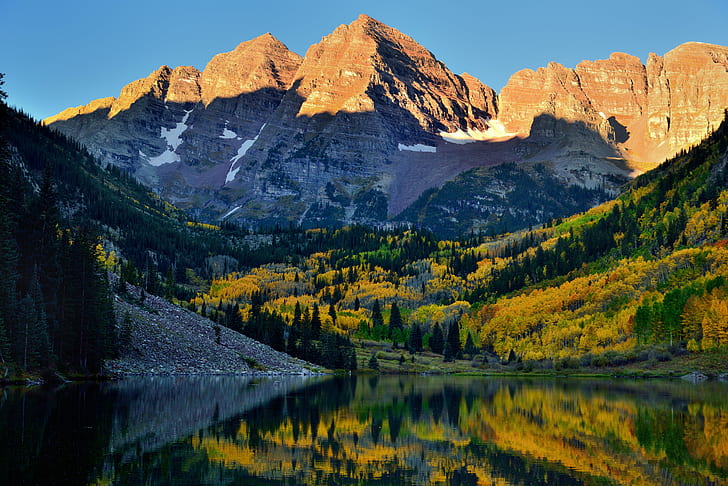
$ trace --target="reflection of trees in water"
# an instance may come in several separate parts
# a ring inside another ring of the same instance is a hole
[[[112,393],[103,393],[97,384],[83,384],[62,387],[55,389],[48,387],[21,388],[17,387],[0,389],[0,484],[6,485],[21,484],[35,485],[72,484],[84,485],[102,473],[105,453],[108,447],[111,421],[116,395]]]
[[[725,389],[713,384],[694,386],[675,383],[564,380],[523,380],[445,377],[333,377],[309,382],[278,380],[253,381],[207,378],[196,380],[145,380],[101,386],[67,387],[56,392],[41,389],[8,391],[0,406],[1,477],[29,477],[20,483],[53,484],[59,470],[75,484],[84,484],[95,478],[115,484],[416,484],[581,484],[661,484],[666,477],[673,484],[728,484],[728,412]]]
[[[640,443],[633,431],[641,407],[667,407],[683,416],[683,424],[677,428],[683,434],[688,430],[687,425],[699,419],[688,413],[687,404],[697,396],[678,385],[599,381],[497,380],[443,378],[411,379],[380,377],[374,380],[368,377],[353,398],[328,400],[329,406],[318,408],[319,414],[308,413],[308,424],[300,422],[303,418],[299,411],[294,428],[284,420],[264,437],[265,463],[286,462],[286,457],[295,457],[297,464],[313,464],[310,470],[296,473],[312,484],[323,484],[326,477],[344,484],[347,477],[366,477],[372,481],[386,481],[394,467],[402,468],[415,483],[442,482],[450,484],[468,484],[475,477],[500,478],[511,484],[557,484],[612,483],[607,478],[612,473],[634,478],[647,473],[645,484],[659,484],[659,477],[682,464],[677,462],[656,469],[652,456],[633,461],[640,452]],[[312,403],[322,402],[315,393],[329,394],[326,384],[302,393]],[[287,473],[261,467],[254,472],[270,478],[283,478]],[[276,442],[276,437],[295,436],[291,444]],[[698,469],[710,469],[703,461],[692,463]],[[341,383],[331,382],[331,390],[341,390]],[[345,472],[333,464],[346,464]],[[334,402],[342,403],[339,408],[330,406]],[[718,471],[717,477],[725,477],[725,472]],[[624,473],[630,467],[632,475]]]

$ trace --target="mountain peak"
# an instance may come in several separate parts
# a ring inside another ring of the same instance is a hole
[[[515,73],[499,95],[470,74],[457,75],[411,37],[363,13],[349,24],[343,24],[309,48],[304,60],[268,32],[213,57],[202,73],[191,67],[162,68],[124,88],[118,99],[110,98],[64,112],[52,120],[112,163],[123,166],[159,189],[160,193],[209,217],[233,217],[254,225],[259,218],[281,218],[307,224],[313,221],[380,222],[408,206],[425,190],[439,185],[466,169],[509,161],[547,160],[562,180],[590,188],[609,177],[630,175],[633,167],[645,168],[706,135],[722,117],[728,102],[728,47],[686,42],[663,57],[650,55],[645,65],[636,57],[616,51],[606,59],[580,62],[574,69],[557,63]],[[624,157],[625,166],[605,162],[605,157]]]
[[[233,51],[234,52],[241,50],[247,51],[250,50],[270,48],[284,50],[288,50],[284,43],[272,34],[268,32],[251,39],[240,43]]]
[[[379,29],[383,28],[392,30],[396,30],[382,22],[369,16],[365,14],[361,14],[347,27],[358,27],[368,29]]]
[[[200,79],[203,103],[207,105],[217,98],[233,98],[245,93],[249,93],[266,88],[273,88],[279,90],[287,89],[302,59],[299,55],[292,52],[279,40],[269,32],[251,40],[241,43],[232,51],[216,55],[206,66]]]

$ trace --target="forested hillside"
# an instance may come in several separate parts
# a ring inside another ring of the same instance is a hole
[[[558,361],[563,366],[622,364],[633,361],[662,359],[681,350],[699,351],[728,345],[728,286],[727,213],[728,209],[727,170],[728,127],[725,122],[708,140],[633,181],[619,198],[570,219],[553,221],[539,230],[493,238],[475,237],[457,241],[438,241],[432,234],[416,231],[377,231],[359,227],[305,232],[305,239],[319,241],[321,250],[307,256],[269,264],[212,280],[209,290],[190,300],[191,307],[274,345],[294,347],[301,343],[296,326],[306,327],[314,310],[322,328],[367,340],[390,341],[415,353],[424,348],[443,354],[448,359],[485,350],[506,359]],[[290,340],[271,343],[267,329],[279,327]],[[255,316],[267,315],[265,322]]]
[[[260,252],[240,243],[246,233],[235,229],[228,231],[187,221],[185,215],[112,166],[104,168],[80,145],[7,106],[4,91],[0,95],[0,324],[0,362],[4,365],[2,373],[14,368],[24,370],[56,369],[85,373],[98,373],[104,359],[114,356],[118,348],[111,293],[106,276],[106,270],[121,273],[130,280],[143,280],[148,291],[162,295],[189,294],[190,283],[222,271],[238,269],[239,261],[255,261]],[[276,256],[275,252],[268,252],[261,262]]]
[[[6,376],[13,365],[25,370],[58,368],[86,372],[97,372],[104,358],[113,355],[116,343],[113,307],[108,282],[99,260],[99,241],[87,226],[66,226],[52,178],[53,170],[62,170],[52,158],[44,159],[41,182],[37,184],[30,173],[31,168],[21,162],[16,146],[0,141],[0,155],[0,359]],[[24,127],[17,125],[22,116],[8,109],[4,103],[5,93],[0,93],[0,130],[5,137],[24,134]],[[49,147],[37,139],[31,142],[39,155],[44,155]]]
[[[458,240],[439,240],[435,234],[417,229],[389,230],[354,226],[337,229],[304,230],[294,227],[251,231],[226,223],[216,226],[196,223],[114,167],[101,167],[81,146],[2,104],[4,137],[0,194],[1,293],[0,358],[23,368],[53,367],[91,371],[116,352],[114,320],[105,269],[149,292],[184,304],[222,324],[291,354],[333,368],[377,367],[376,359],[357,361],[353,346],[382,341],[415,354],[423,350],[443,355],[445,361],[482,352],[482,360],[557,362],[562,366],[617,364],[644,359],[661,359],[667,353],[683,349],[698,352],[728,345],[728,256],[727,123],[701,144],[631,182],[620,197],[590,211],[531,231],[494,237],[474,235]]]

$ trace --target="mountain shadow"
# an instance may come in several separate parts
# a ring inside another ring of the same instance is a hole
[[[164,101],[149,94],[138,98],[129,108],[108,119],[109,106],[54,123],[52,127],[79,140],[104,162],[121,167],[193,217],[207,222],[229,219],[248,228],[299,225],[305,227],[336,227],[352,223],[422,225],[448,238],[471,231],[488,232],[511,231],[584,210],[614,195],[629,173],[617,150],[588,125],[541,115],[534,119],[530,136],[452,143],[422,128],[419,120],[403,107],[371,91],[376,106],[372,111],[325,113],[293,116],[304,102],[294,85],[286,91],[267,88],[231,98],[215,98],[210,104]]]

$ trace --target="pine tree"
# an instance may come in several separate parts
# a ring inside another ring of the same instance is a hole
[[[45,298],[44,302],[49,328],[55,327],[54,319],[58,312],[58,297],[60,282],[60,252],[58,235],[59,221],[59,211],[57,205],[57,196],[54,189],[50,164],[46,163],[43,172],[39,195],[33,204],[33,208],[31,212],[33,231],[32,241],[36,245],[34,249],[34,263],[38,268],[39,282]]]
[[[444,357],[445,361],[451,361],[461,357],[461,348],[459,332],[459,325],[457,321],[453,321],[450,325],[448,331],[444,349]]]
[[[478,350],[474,343],[474,341],[471,333],[469,331],[468,333],[466,343],[463,350],[465,354],[470,355],[472,356],[478,352]]]
[[[343,368],[340,364],[340,352],[335,333],[324,332],[321,337],[323,352],[321,356],[322,360],[321,364],[325,367],[329,369]]]
[[[375,299],[372,310],[371,316],[374,328],[375,327],[384,325],[384,319],[382,315],[379,300]]]
[[[293,356],[299,356],[298,340],[302,338],[302,317],[301,308],[299,302],[296,302],[294,310],[294,316],[289,331],[286,352]]]
[[[175,284],[174,273],[172,267],[170,266],[167,271],[165,282],[165,299],[170,300],[174,297],[175,293]]]
[[[145,273],[144,275],[145,279],[145,288],[147,292],[153,295],[158,295],[159,289],[160,284],[158,280],[156,267],[151,257],[147,257]]]
[[[444,347],[444,338],[441,326],[436,323],[433,328],[432,336],[431,336],[429,341],[430,347],[433,352],[437,354],[442,354]]]
[[[410,352],[414,353],[418,352],[422,350],[422,339],[423,337],[421,328],[419,323],[415,322],[411,330],[409,337],[408,344],[408,348]]]
[[[24,369],[35,369],[42,366],[48,366],[51,361],[51,353],[45,308],[45,300],[40,286],[37,265],[32,276],[29,291],[25,298],[20,301],[20,312],[16,336],[16,354],[19,358],[20,363]]]
[[[314,340],[318,340],[320,336],[321,332],[321,321],[320,317],[318,304],[314,303],[310,321],[311,337]]]
[[[392,304],[391,308],[389,326],[389,338],[393,337],[395,331],[399,329],[400,331],[403,327],[402,320],[400,312],[396,302]]]

